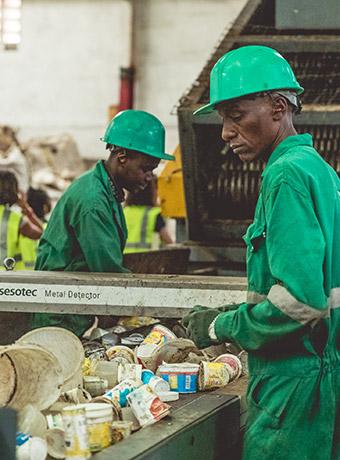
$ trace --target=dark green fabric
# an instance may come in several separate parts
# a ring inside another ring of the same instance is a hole
[[[43,234],[39,246],[35,270],[82,272],[129,272],[123,265],[123,251],[127,236],[126,225],[121,205],[117,200],[112,189],[107,173],[101,160],[94,168],[73,182],[60,199],[53,211],[47,227]],[[32,328],[47,326],[59,326],[67,328],[79,336],[83,334],[93,321],[93,317],[89,315],[33,314]]]

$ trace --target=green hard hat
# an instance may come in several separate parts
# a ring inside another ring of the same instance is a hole
[[[136,110],[126,110],[119,113],[112,119],[107,128],[104,136],[101,140],[107,143],[119,146],[128,149],[137,151],[159,159],[170,160],[175,160],[174,156],[165,153],[165,128],[158,118],[151,114],[144,111]]]
[[[208,114],[216,109],[216,105],[222,102],[259,92],[283,89],[296,91],[299,96],[304,90],[297,81],[293,72],[289,64],[283,56],[273,49],[265,46],[244,46],[231,51],[227,53],[219,59],[213,68],[210,75],[210,103],[195,111],[193,115],[204,114]]]

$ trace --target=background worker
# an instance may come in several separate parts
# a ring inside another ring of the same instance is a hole
[[[27,202],[28,206],[32,209],[34,213],[40,221],[44,230],[47,224],[46,215],[50,213],[51,209],[51,201],[47,193],[43,190],[30,187],[27,193]],[[35,265],[37,255],[37,251],[39,240],[29,238],[23,235],[20,235],[19,240],[20,251],[22,255],[25,270],[33,269]]]
[[[126,110],[115,116],[109,125],[103,139],[110,153],[107,161],[99,161],[95,167],[73,182],[59,200],[51,215],[48,225],[40,242],[35,270],[104,272],[123,273],[128,271],[123,265],[123,252],[127,236],[126,225],[121,203],[124,199],[124,189],[134,192],[145,188],[152,178],[152,171],[158,166],[160,159],[173,160],[172,156],[165,153],[165,131],[161,122],[154,116],[144,111]],[[55,325],[66,328],[81,336],[91,325],[94,319],[93,315],[33,314],[32,327]]]
[[[172,239],[166,227],[166,223],[161,214],[161,210],[157,205],[157,177],[153,175],[152,179],[144,189],[134,193],[128,193],[125,205],[123,209],[128,231],[128,236],[125,248],[124,253],[141,252],[159,248],[160,242],[164,244],[169,244],[173,243]]]
[[[20,270],[27,268],[20,247],[20,237],[24,236],[38,241],[43,231],[42,224],[26,201],[19,195],[18,188],[18,183],[15,175],[9,171],[0,171],[0,269],[4,269],[3,263],[4,259],[9,257],[14,258],[16,262],[15,269]],[[16,204],[19,206],[22,212],[17,212],[11,208]]]
[[[313,148],[311,135],[307,134],[297,135],[292,120],[293,113],[299,110],[298,96],[303,91],[286,60],[274,50],[266,47],[246,46],[229,52],[218,61],[211,72],[210,103],[196,112],[207,113],[217,109],[223,120],[222,137],[243,162],[261,158],[267,162],[253,222],[244,237],[247,247],[248,301],[227,312],[197,306],[183,320],[190,336],[200,348],[216,342],[234,341],[249,352],[248,425],[245,433],[243,458],[247,460],[335,460],[340,458],[340,200],[340,182],[336,173]]]

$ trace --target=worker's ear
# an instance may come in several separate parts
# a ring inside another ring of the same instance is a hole
[[[128,155],[127,154],[124,150],[122,150],[117,153],[117,158],[120,165],[125,165],[128,159]]]
[[[279,95],[279,96],[272,100],[272,107],[273,121],[277,121],[281,120],[283,116],[287,113],[288,109],[288,103],[286,99],[282,96]]]

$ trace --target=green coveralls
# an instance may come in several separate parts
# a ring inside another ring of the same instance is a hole
[[[35,270],[82,272],[129,272],[123,266],[123,251],[127,236],[127,231],[122,208],[116,197],[117,192],[110,180],[102,162],[100,160],[95,167],[73,182],[58,202],[52,214],[47,227],[43,234],[39,246]],[[80,336],[90,327],[94,316],[87,315],[33,314],[32,328],[47,326],[59,326],[70,330]]]
[[[273,152],[263,173],[262,185],[253,223],[244,238],[247,245],[248,300],[235,311],[220,314],[215,320],[215,333],[220,341],[234,340],[249,352],[250,380],[248,390],[249,417],[244,442],[243,460],[340,460],[340,182],[335,172],[313,148],[311,135],[305,134],[287,137]]]

